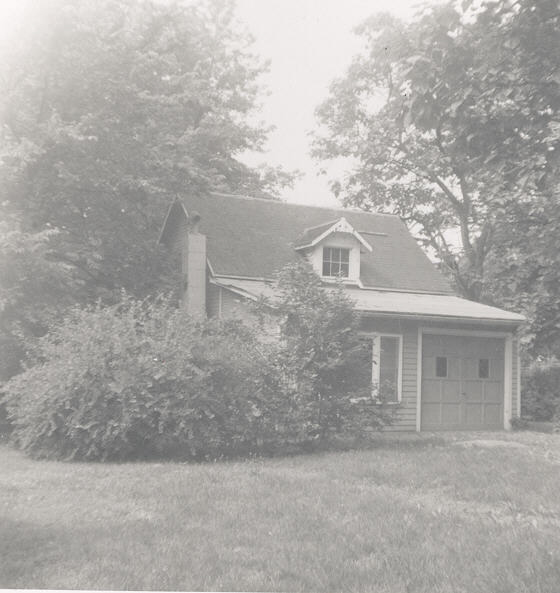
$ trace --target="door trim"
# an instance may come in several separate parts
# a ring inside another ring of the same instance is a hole
[[[512,367],[513,359],[513,333],[509,332],[478,330],[466,330],[460,329],[456,330],[444,328],[435,328],[419,326],[418,331],[417,383],[417,404],[416,427],[417,432],[421,431],[422,370],[423,353],[422,344],[423,334],[476,337],[504,338],[504,396],[503,407],[504,415],[503,424],[505,430],[511,430],[512,400],[512,389],[513,371]]]

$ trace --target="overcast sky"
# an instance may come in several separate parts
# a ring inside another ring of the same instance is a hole
[[[248,159],[253,163],[265,162],[271,165],[280,165],[289,170],[298,169],[304,174],[292,190],[287,190],[283,198],[303,203],[333,205],[337,203],[328,188],[326,179],[317,175],[318,166],[310,157],[309,133],[316,125],[314,111],[327,95],[329,83],[336,77],[342,75],[360,46],[352,30],[374,12],[388,11],[405,19],[411,18],[423,2],[419,0],[237,0],[239,20],[244,23],[255,38],[255,51],[270,62],[270,72],[262,78],[270,94],[264,98],[262,119],[276,128],[270,138],[267,153]],[[17,25],[22,16],[25,5],[44,2],[46,0],[0,0],[0,38],[17,34]]]
[[[269,165],[281,165],[288,169],[300,169],[304,174],[304,178],[297,182],[293,190],[287,190],[283,197],[288,200],[311,204],[336,205],[336,201],[330,192],[324,176],[317,176],[318,165],[309,156],[310,147],[308,134],[316,126],[314,110],[327,95],[330,81],[343,74],[352,57],[359,49],[359,42],[352,30],[374,12],[388,11],[408,21],[423,3],[418,0],[237,0],[239,20],[245,23],[256,39],[255,50],[270,62],[270,71],[263,80],[271,93],[265,100],[262,118],[277,128],[271,136],[266,155],[256,157],[254,162],[266,161]]]

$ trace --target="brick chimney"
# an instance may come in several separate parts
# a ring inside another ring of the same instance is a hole
[[[184,295],[184,304],[189,314],[197,316],[206,316],[206,284],[207,280],[206,275],[207,260],[206,249],[206,236],[201,233],[199,229],[200,215],[194,211],[189,217],[187,231],[185,255],[186,289]]]

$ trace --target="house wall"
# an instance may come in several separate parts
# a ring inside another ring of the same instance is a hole
[[[208,317],[220,317],[220,294],[221,288],[207,281],[206,296],[206,308]]]
[[[251,309],[251,302],[237,294],[222,287],[218,287],[219,293],[219,299],[218,303],[220,307],[220,317],[225,318],[234,318],[243,320],[244,322],[252,324],[256,322],[256,318],[255,314]]]
[[[401,403],[394,407],[393,423],[383,429],[388,432],[408,432],[417,430],[418,386],[419,375],[418,370],[418,333],[420,327],[435,329],[506,332],[502,326],[492,326],[477,324],[470,322],[423,322],[383,317],[364,316],[361,322],[361,330],[364,334],[373,333],[385,333],[402,335],[403,342],[402,383]],[[226,289],[209,284],[207,295],[208,316],[235,317],[251,323],[256,320],[245,299]],[[518,340],[515,336],[512,342],[512,367],[511,380],[512,402],[512,416],[517,415],[518,403],[518,378],[519,368],[517,355],[518,349]]]
[[[395,320],[384,318],[365,318],[361,324],[361,328],[364,333],[382,333],[399,334],[403,336],[402,388],[401,403],[393,408],[393,423],[385,427],[384,431],[397,432],[416,431],[417,380],[418,334],[418,323],[411,321]]]
[[[461,323],[449,322],[421,322],[393,319],[382,317],[367,317],[362,320],[361,328],[364,333],[388,333],[403,335],[402,396],[400,405],[395,408],[393,424],[384,428],[385,431],[414,431],[418,428],[416,424],[418,404],[418,382],[419,378],[418,367],[418,331],[420,327],[434,329],[440,329],[465,331],[507,332],[502,325],[491,326],[466,322]],[[516,417],[519,403],[519,387],[518,338],[514,336],[512,342],[512,359],[511,390],[512,396],[511,415]]]
[[[258,318],[252,308],[253,302],[223,287],[208,282],[207,285],[207,313],[209,317],[230,318],[239,319],[247,323],[252,325],[258,322]]]

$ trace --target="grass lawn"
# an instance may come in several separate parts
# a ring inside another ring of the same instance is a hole
[[[560,436],[531,433],[468,434],[447,435],[444,439],[386,439],[372,449],[240,462],[204,464],[157,463],[91,464],[33,461],[5,446],[0,447],[0,588],[48,588],[283,591],[500,592],[558,592],[560,588]]]

